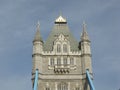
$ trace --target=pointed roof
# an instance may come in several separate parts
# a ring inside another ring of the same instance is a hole
[[[61,16],[63,15],[60,15],[55,21],[56,24],[63,23],[67,23],[66,19]]]
[[[60,36],[58,35],[63,34],[65,36],[67,36],[67,40],[69,40],[70,44],[71,51],[79,51],[78,44],[80,44],[76,41],[78,40],[75,40],[75,39],[71,33],[68,27],[67,23],[60,23],[62,22],[66,22],[66,20],[60,16],[61,17],[59,17],[55,20],[57,23],[56,25],[56,22],[49,36],[48,37],[48,38],[44,44],[44,50],[47,51],[52,51],[54,43],[55,39],[56,41],[56,36]]]
[[[89,37],[86,30],[86,24],[84,20],[83,25],[83,31],[81,35],[81,41],[88,40],[86,41],[90,41],[89,38]]]
[[[39,20],[36,27],[37,30],[33,41],[42,41],[43,42],[42,38],[40,34],[40,25]]]

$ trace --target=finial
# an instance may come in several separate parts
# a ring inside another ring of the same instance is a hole
[[[55,21],[56,24],[66,24],[67,23],[66,19],[61,16],[59,16]]]
[[[86,31],[86,24],[84,20],[83,23],[83,31]]]
[[[86,27],[86,23],[87,22],[83,21],[83,26]]]
[[[40,29],[40,23],[38,19],[37,27],[37,31],[41,30]]]
[[[40,25],[39,19],[37,24]]]
[[[84,19],[83,24],[86,24]]]

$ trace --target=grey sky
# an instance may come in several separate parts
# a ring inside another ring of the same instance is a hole
[[[94,77],[94,82],[96,90],[118,90],[120,87],[120,0],[64,0],[0,0],[0,42],[1,40],[0,47],[0,72],[1,70],[0,77],[0,89],[9,90],[32,90],[31,85],[31,81],[32,53],[32,42],[34,35],[36,31],[36,24],[38,20],[40,21],[41,35],[45,41],[52,28],[54,24],[54,20],[58,17],[60,12],[62,12],[63,17],[67,18],[68,24],[71,31],[75,37],[79,42],[80,38],[80,34],[82,31],[82,22],[85,20],[87,24],[87,30],[89,34],[91,41],[92,53],[92,57]]]

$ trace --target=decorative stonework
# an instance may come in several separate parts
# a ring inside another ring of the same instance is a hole
[[[55,20],[55,24],[53,29],[48,37],[48,38],[44,43],[43,41],[40,34],[40,26],[38,23],[37,28],[37,32],[35,37],[33,41],[33,52],[32,59],[33,57],[32,76],[32,81],[34,86],[34,84],[35,70],[38,69],[39,71],[38,90],[89,90],[89,88],[85,89],[84,88],[86,85],[86,75],[85,73],[86,69],[90,69],[89,70],[92,75],[91,59],[90,40],[87,39],[89,39],[88,34],[87,34],[85,25],[84,25],[82,34],[81,39],[79,42],[73,37],[67,25],[67,23],[66,19],[61,16],[60,16]]]
[[[65,20],[62,16],[59,16],[59,17],[54,21],[59,23],[60,22],[66,22],[66,18]]]

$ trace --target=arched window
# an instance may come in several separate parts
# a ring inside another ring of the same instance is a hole
[[[63,44],[63,52],[66,53],[67,53],[68,49],[67,51],[67,44]]]
[[[59,58],[57,58],[57,65],[61,65],[61,59]]]
[[[61,45],[59,44],[57,44],[57,52],[60,53],[61,51]]]
[[[70,59],[70,64],[73,65],[74,65],[74,60],[72,56]]]
[[[58,83],[57,90],[68,90],[68,85],[65,83],[60,83],[59,85]]]
[[[50,58],[50,65],[52,65],[53,67],[54,63],[54,58]]]

